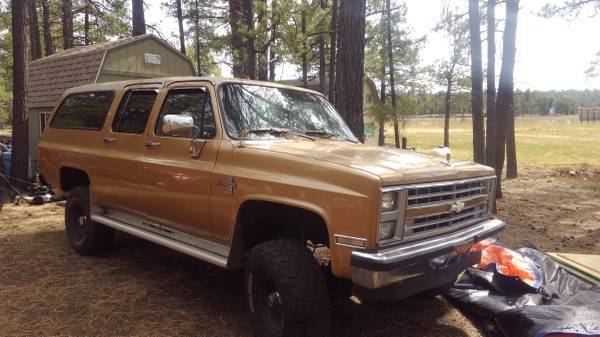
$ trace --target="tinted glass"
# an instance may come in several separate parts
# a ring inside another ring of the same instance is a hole
[[[210,97],[206,89],[180,89],[170,91],[161,110],[155,131],[157,135],[163,135],[162,130],[162,120],[163,116],[171,114],[189,116],[193,118],[195,126],[198,128],[199,132],[198,138],[213,138],[216,131]]]
[[[157,94],[155,91],[129,91],[123,98],[115,119],[113,120],[112,129],[115,132],[140,134],[144,132],[147,122],[156,98]]]
[[[229,135],[234,138],[240,138],[244,131],[272,129],[284,129],[304,134],[320,133],[330,138],[337,138],[356,141],[356,139],[333,107],[322,96],[298,90],[287,89],[249,84],[232,83],[223,85],[220,92],[220,96],[225,112],[226,129]],[[275,134],[256,134],[250,133],[245,138],[277,138]]]
[[[70,95],[64,99],[61,105],[57,111],[51,123],[51,127],[97,130],[101,129],[104,123],[107,114],[114,97],[114,93],[105,91],[103,92],[80,93]]]

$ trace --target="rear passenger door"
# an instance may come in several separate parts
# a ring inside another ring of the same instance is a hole
[[[158,94],[158,90],[150,89],[133,89],[127,91],[123,94],[119,105],[111,124],[110,130],[103,136],[104,158],[98,164],[102,172],[96,182],[99,188],[98,196],[94,203],[101,207],[128,213],[142,214],[142,204],[139,191],[144,153],[144,147],[145,135],[149,118]]]
[[[141,189],[144,211],[153,222],[190,234],[203,237],[210,237],[209,198],[210,175],[215,164],[220,137],[220,131],[215,125],[212,87],[197,84],[191,85],[181,84],[168,90],[162,103],[158,114],[154,115],[153,125],[147,136],[146,142],[142,184]],[[196,158],[190,157],[190,145],[193,138],[193,134],[166,135],[163,131],[163,116],[171,115],[191,117],[200,141],[204,143],[200,155]]]

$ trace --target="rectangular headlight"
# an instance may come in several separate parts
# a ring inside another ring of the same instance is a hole
[[[397,205],[396,204],[396,192],[383,192],[381,196],[381,210],[384,211],[390,211],[395,209]]]
[[[379,230],[379,240],[384,240],[392,238],[394,235],[395,230],[396,226],[396,220],[391,220],[393,221],[385,221],[380,223]]]

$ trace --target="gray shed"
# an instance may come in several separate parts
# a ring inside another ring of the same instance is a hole
[[[49,115],[64,91],[70,88],[87,84],[145,78],[152,78],[178,76],[195,76],[194,67],[190,59],[166,42],[151,34],[139,36],[85,46],[77,47],[28,63],[27,90],[27,100],[29,124],[29,171],[30,177],[37,168],[37,145]]]

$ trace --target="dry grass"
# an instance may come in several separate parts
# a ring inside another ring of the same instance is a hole
[[[202,262],[126,235],[118,235],[114,249],[101,257],[83,257],[74,253],[67,244],[63,228],[63,207],[53,205],[20,207],[9,205],[0,214],[0,330],[4,336],[45,335],[94,335],[103,336],[126,335],[151,336],[250,336],[251,332],[244,300],[242,274],[224,271]],[[335,305],[333,336],[481,336],[472,323],[441,298],[417,298],[398,303],[378,303],[357,305],[346,302]]]

